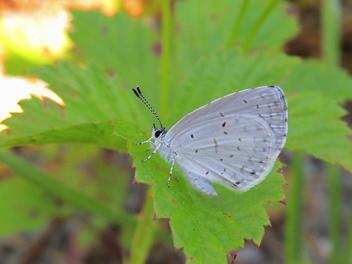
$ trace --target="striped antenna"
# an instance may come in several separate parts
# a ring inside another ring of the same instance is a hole
[[[164,128],[157,113],[155,111],[150,104],[146,99],[142,93],[138,85],[136,85],[136,89],[132,88],[132,89],[135,94],[145,105],[153,114],[157,119],[160,124],[161,128]]]

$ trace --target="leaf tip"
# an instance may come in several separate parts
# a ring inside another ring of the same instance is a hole
[[[281,204],[287,205],[286,199],[284,199],[278,202],[282,203]]]
[[[135,177],[132,183],[132,185],[136,184],[137,183],[137,179],[136,181]],[[133,169],[133,166],[132,167]]]
[[[153,221],[157,220],[157,215],[154,211]]]
[[[231,264],[233,264],[235,260],[237,257],[238,251],[231,251],[230,254],[231,260]]]

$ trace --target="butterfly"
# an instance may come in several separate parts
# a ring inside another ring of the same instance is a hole
[[[264,180],[271,170],[286,141],[288,128],[288,117],[287,102],[282,89],[278,86],[264,86],[238,91],[215,100],[201,107],[186,115],[178,121],[168,130],[162,125],[159,117],[142,93],[137,85],[133,90],[136,96],[143,102],[159,121],[160,126],[158,129],[153,122],[152,136],[148,140],[134,144],[139,145],[149,143],[153,151],[144,161],[149,160],[157,151],[166,162],[171,163],[171,167],[168,182],[169,188],[173,169],[175,164],[182,169],[185,177],[194,189],[206,195],[218,195],[212,183],[216,183],[224,186],[233,191],[245,192]]]

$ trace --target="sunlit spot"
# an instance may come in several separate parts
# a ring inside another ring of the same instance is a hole
[[[15,77],[5,76],[1,71],[0,76],[0,122],[12,116],[10,113],[19,113],[24,112],[18,104],[19,101],[25,99],[31,99],[31,94],[40,98],[47,97],[59,104],[64,106],[63,100],[53,92],[47,88],[47,83],[41,80],[37,79],[28,79],[20,77]],[[0,131],[1,131],[7,128],[4,124],[0,124]]]
[[[128,14],[133,17],[137,17],[142,15],[144,10],[144,5],[142,1],[143,0],[124,0],[123,3],[125,9]]]
[[[44,62],[49,62],[61,57],[68,49],[71,45],[66,33],[69,26],[70,16],[68,12],[64,10],[60,10],[55,12],[50,12],[46,13],[41,10],[36,13],[16,12],[9,11],[3,12],[2,19],[0,25],[0,39],[6,48],[20,54],[27,59],[31,61],[36,61],[41,60]]]

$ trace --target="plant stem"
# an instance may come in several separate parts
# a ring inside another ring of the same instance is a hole
[[[340,224],[341,199],[341,193],[340,176],[339,178],[340,173],[339,168],[332,165],[328,163],[328,181],[329,195],[330,219],[329,228],[331,247],[330,259],[330,263],[339,263],[338,259],[340,258],[339,252]]]
[[[322,17],[322,43],[323,61],[328,64],[332,66],[336,65],[337,67],[340,63],[340,51],[341,29],[341,9],[339,0],[323,0],[322,11],[323,16]]]
[[[287,198],[287,205],[288,203],[287,212],[286,231],[285,256],[286,260],[285,263],[292,264],[297,263],[301,260],[302,256],[301,252],[302,234],[302,220],[303,200],[304,178],[302,166],[304,158],[304,154],[296,152],[293,160],[290,181]]]
[[[154,211],[152,195],[152,187],[148,185],[148,190],[146,194],[146,198],[144,206],[142,211],[139,216],[136,230],[132,241],[131,252],[131,264],[145,264],[153,241],[155,228],[156,228],[156,221],[153,221],[153,217]]]
[[[229,48],[236,44],[240,31],[242,24],[250,2],[250,0],[242,0],[242,1],[239,12],[236,18],[236,20],[229,39],[226,45],[224,46],[227,48]]]
[[[162,42],[161,65],[161,73],[160,92],[161,98],[160,103],[160,107],[161,119],[164,119],[167,114],[168,99],[169,93],[168,89],[169,83],[169,66],[170,50],[171,28],[171,19],[170,0],[161,0],[162,18]]]
[[[340,51],[341,29],[341,5],[339,0],[323,0],[322,7],[322,56],[325,63],[329,65],[338,67],[340,63],[340,58],[341,56]],[[340,242],[339,244],[340,236],[341,188],[339,173],[339,169],[328,163],[328,183],[329,197],[330,217],[329,230],[331,247],[331,251],[329,259],[330,263],[339,263],[340,257]],[[349,244],[351,242],[347,242],[345,257],[346,261],[349,254],[348,250],[351,248]],[[347,240],[352,241],[352,229]]]
[[[273,9],[274,9],[279,2],[281,0],[271,0],[271,1],[264,11],[263,12],[259,17],[250,30],[247,35],[244,41],[243,41],[241,49],[243,53],[247,53],[249,50],[255,37]]]

